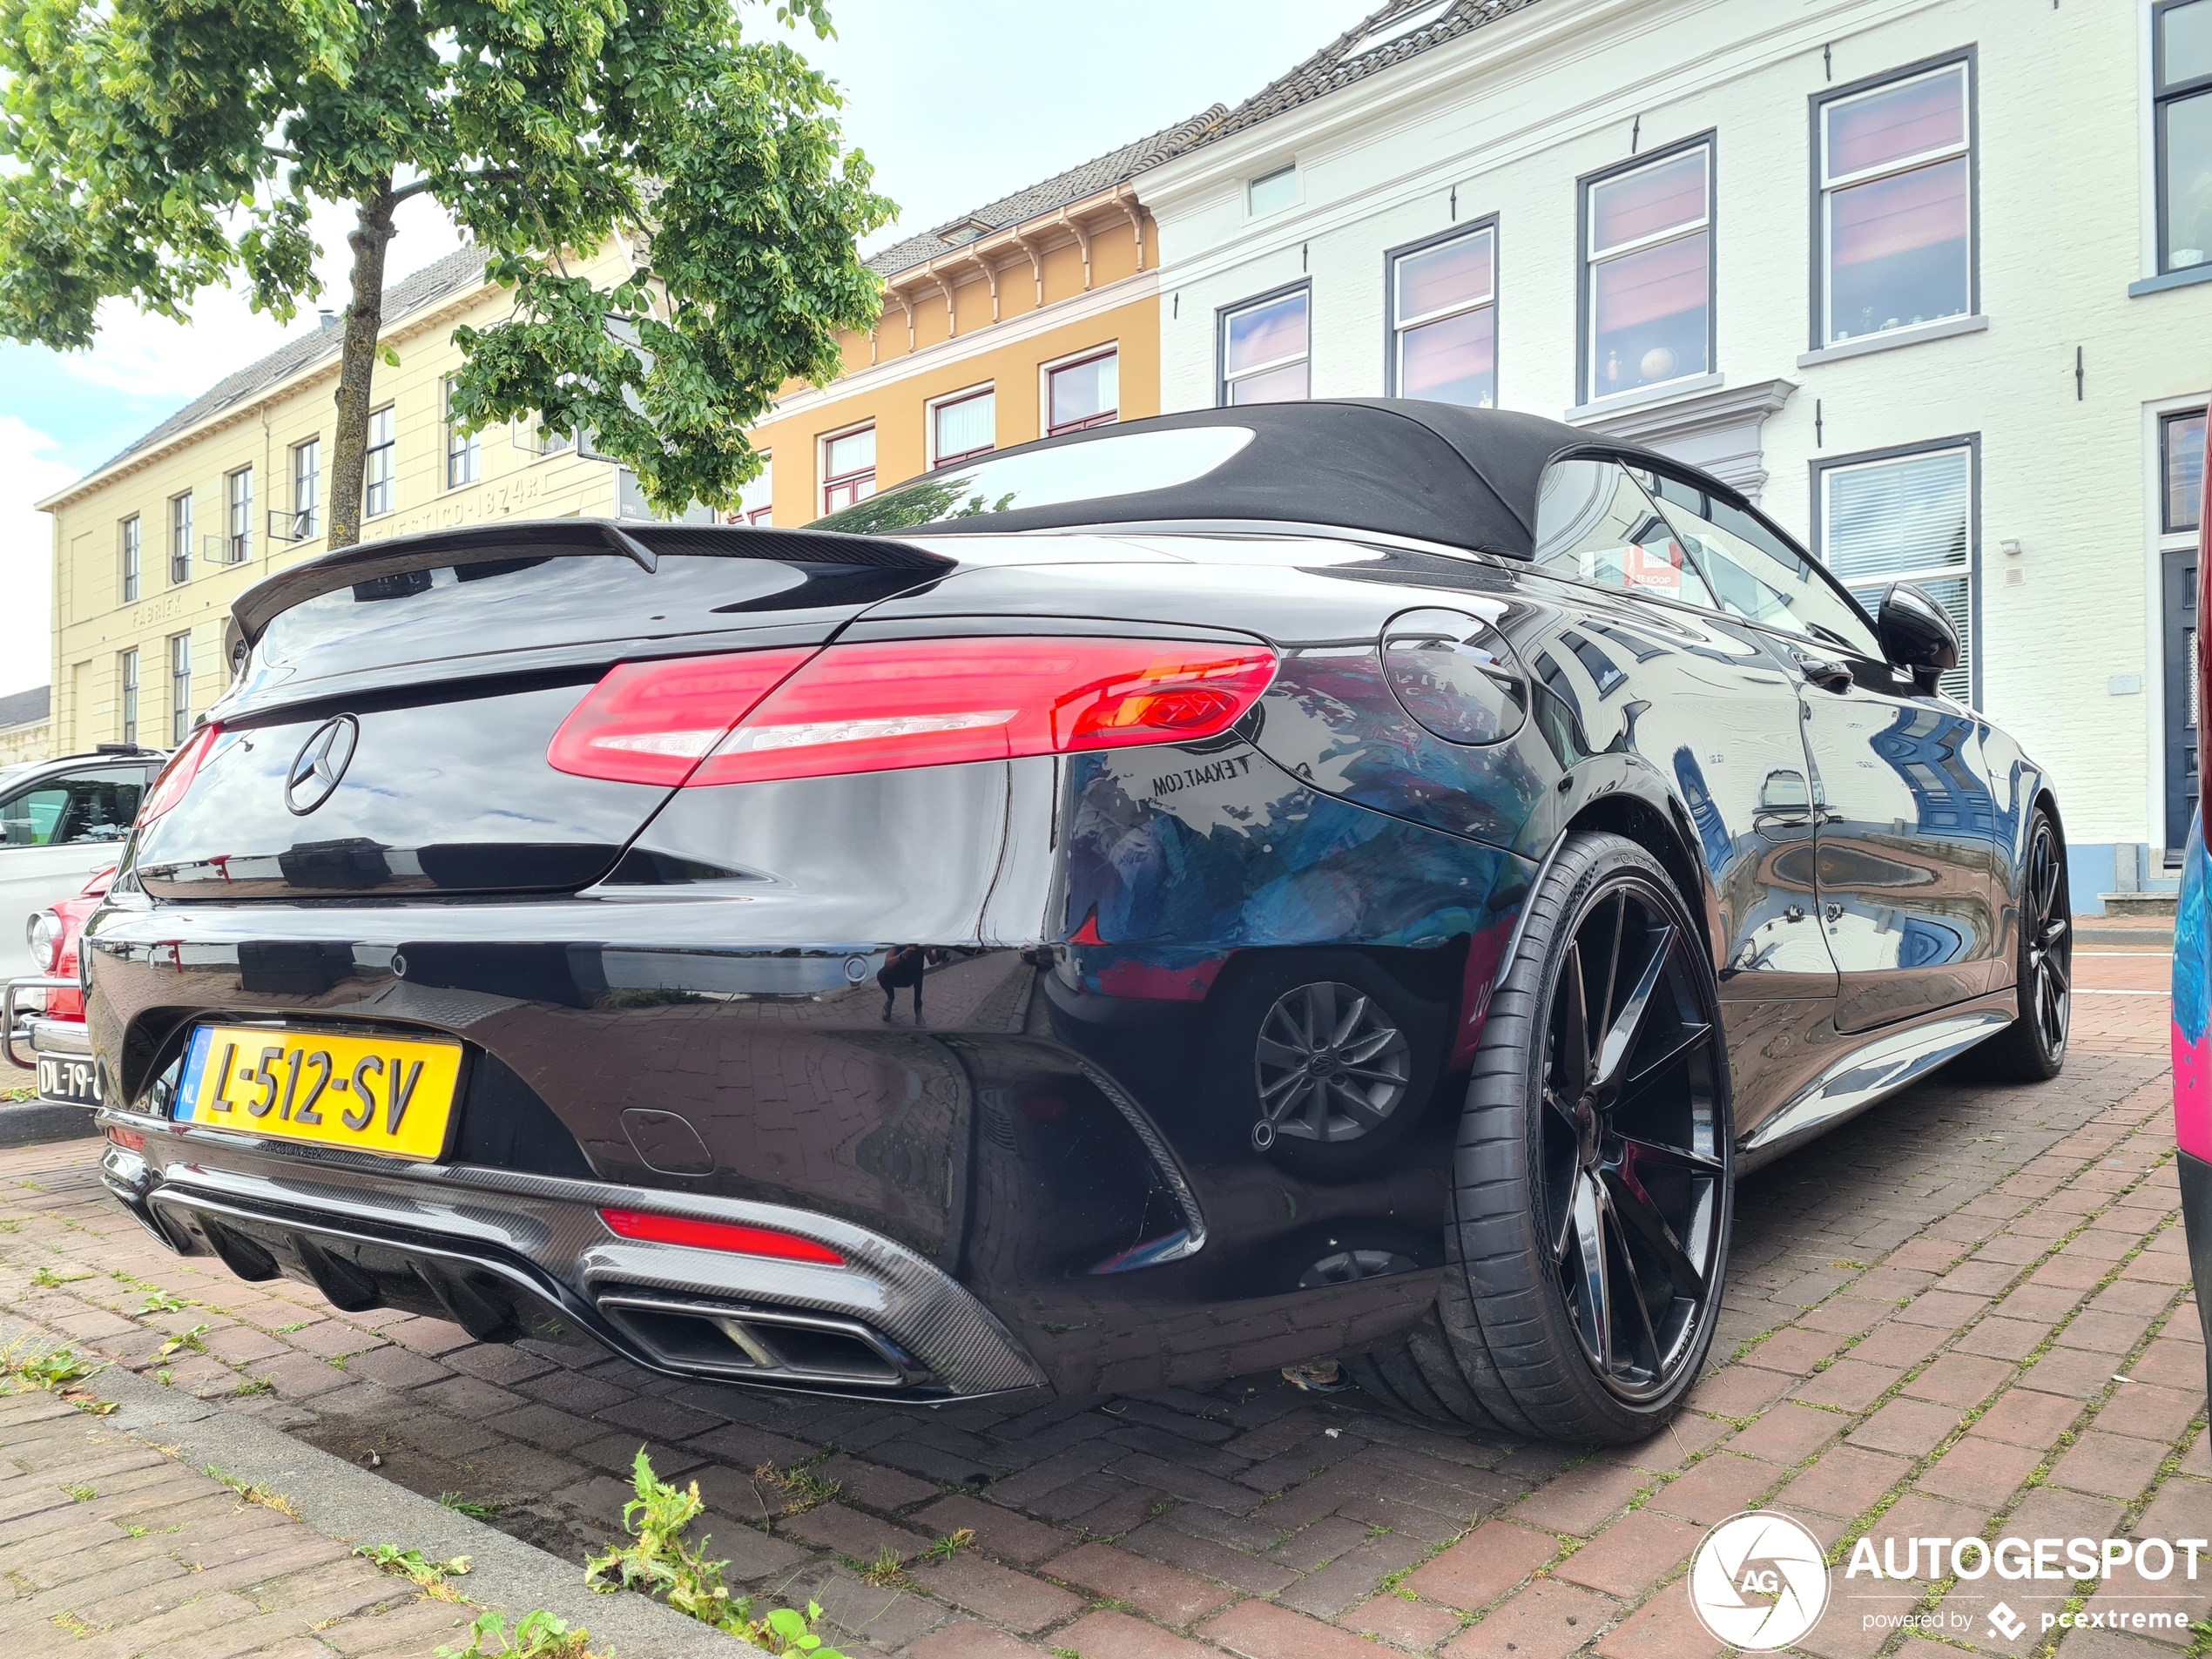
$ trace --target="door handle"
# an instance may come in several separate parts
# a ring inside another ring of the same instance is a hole
[[[1816,657],[1804,651],[1793,650],[1791,653],[1793,660],[1807,681],[1831,692],[1841,693],[1848,691],[1855,681],[1850,666],[1838,660]]]

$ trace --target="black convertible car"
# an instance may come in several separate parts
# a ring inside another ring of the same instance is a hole
[[[1076,1395],[1190,1384],[1333,1356],[1385,1402],[1434,1419],[1584,1441],[1640,1438],[1678,1406],[1705,1359],[1725,1288],[1735,1180],[1964,1051],[2013,1077],[2055,1075],[2067,1044],[2069,906],[2052,787],[2007,736],[1936,689],[1958,637],[1926,595],[1892,586],[1876,620],[1736,492],[1675,462],[1531,416],[1355,400],[1182,414],[1024,447],[907,484],[802,531],[559,522],[501,523],[361,545],[271,577],[238,601],[239,676],[152,792],[85,953],[111,1191],[164,1243],[253,1278],[302,1278],[345,1310],[387,1305],[442,1315],[485,1341],[568,1326],[662,1373],[929,1404],[1047,1386]]]

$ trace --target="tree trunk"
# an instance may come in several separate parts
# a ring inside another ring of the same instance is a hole
[[[365,465],[374,376],[381,331],[386,252],[395,231],[391,191],[388,178],[375,195],[359,203],[357,225],[347,238],[354,253],[350,301],[343,321],[344,334],[330,472],[327,547],[334,550],[359,542],[364,506]]]

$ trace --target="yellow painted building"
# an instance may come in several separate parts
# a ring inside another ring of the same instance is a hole
[[[880,327],[844,341],[846,373],[826,388],[791,387],[752,438],[772,460],[738,515],[748,522],[799,525],[931,467],[1053,433],[1158,412],[1160,373],[1157,232],[1132,180],[1203,133],[1226,112],[1219,107],[874,255],[887,287]],[[239,371],[92,473],[39,504],[55,518],[53,747],[64,753],[119,740],[169,747],[225,689],[224,625],[234,597],[273,570],[322,551],[340,331],[331,325]],[[529,425],[463,435],[445,420],[445,385],[461,361],[450,338],[455,324],[489,325],[507,313],[509,296],[483,281],[481,255],[464,249],[387,289],[385,337],[401,365],[377,368],[363,529],[365,540],[505,516],[647,516],[627,471],[571,443],[548,448]],[[621,252],[610,246],[594,278],[611,280]]]

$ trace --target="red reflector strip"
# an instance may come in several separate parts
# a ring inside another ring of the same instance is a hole
[[[827,1265],[843,1265],[846,1258],[819,1243],[777,1231],[732,1224],[617,1209],[600,1209],[599,1215],[611,1231],[625,1238]]]

